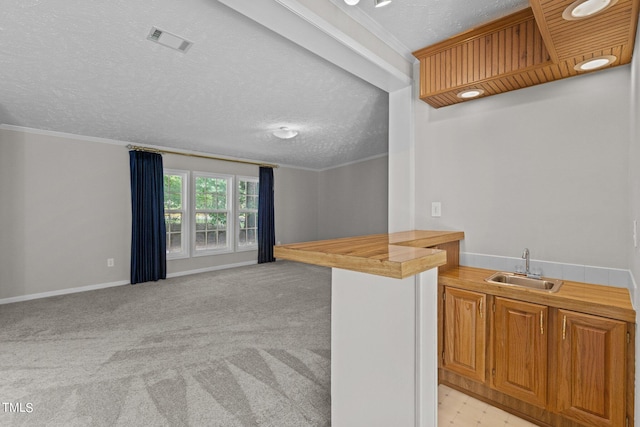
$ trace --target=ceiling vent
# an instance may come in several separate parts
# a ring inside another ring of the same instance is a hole
[[[184,53],[193,45],[193,42],[187,40],[174,34],[165,31],[157,28],[156,27],[152,27],[147,38],[147,39],[160,44],[167,47],[177,50]]]

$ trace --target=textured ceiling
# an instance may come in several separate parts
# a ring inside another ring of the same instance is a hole
[[[376,8],[374,0],[360,0],[356,6],[346,6],[343,0],[330,0],[352,16],[368,27],[375,29],[381,37],[399,43],[394,46],[399,50],[404,47],[407,52],[412,52],[446,39],[462,32],[528,7],[528,0],[394,0],[387,6]]]
[[[197,151],[315,169],[322,169],[386,153],[388,145],[388,94],[307,51],[214,0],[4,0],[0,13],[0,123],[47,130]],[[412,50],[522,6],[523,1],[509,0],[474,1],[472,11],[464,0],[396,1],[385,8],[373,9],[373,0],[361,0],[358,7]],[[152,25],[190,40],[195,44],[184,54],[145,40]],[[285,125],[300,131],[299,137],[289,140],[278,140],[269,131]],[[455,10],[466,10],[467,17],[456,17]]]

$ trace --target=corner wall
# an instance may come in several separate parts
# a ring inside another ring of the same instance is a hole
[[[0,299],[43,293],[84,286],[120,282],[128,283],[129,271],[131,215],[129,180],[128,151],[122,146],[84,141],[49,135],[0,129],[0,217],[2,221],[0,244]],[[107,267],[107,258],[115,258],[115,267]]]
[[[388,155],[323,171],[319,173],[317,202],[318,210],[317,221],[318,239],[326,239],[383,233],[387,233],[388,221]]]
[[[629,267],[637,285],[640,281],[640,54],[636,53],[633,58],[631,68],[630,130],[631,134],[629,148],[629,188],[630,210],[631,221],[638,220],[637,240],[638,246],[634,248],[632,244],[628,244],[629,252]],[[636,287],[632,291],[635,309],[640,312],[640,293]],[[640,49],[640,28],[639,26],[636,38],[636,49]]]
[[[307,241],[313,241],[318,239],[317,227],[318,215],[318,180],[321,172],[303,169],[281,167],[274,170],[275,190],[275,218],[276,242],[284,244]]]

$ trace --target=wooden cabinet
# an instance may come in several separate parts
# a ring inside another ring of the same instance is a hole
[[[486,302],[487,298],[485,294],[453,288],[445,288],[445,310],[444,322],[445,326],[443,356],[443,367],[477,381],[484,382],[485,378],[486,332]]]
[[[491,387],[497,390],[540,407],[546,407],[547,399],[547,328],[548,310],[546,306],[496,297],[494,302],[495,312],[492,332],[493,342]]]
[[[557,360],[555,364],[555,373],[558,383],[555,399],[556,411],[575,420],[590,426],[624,426],[626,401],[625,403],[626,324],[620,321],[559,309],[556,322],[556,336],[554,348],[557,352]]]
[[[457,286],[443,285],[440,341],[442,356],[439,374],[441,382],[510,411],[521,417],[545,426],[562,427],[621,427],[634,424],[634,387],[633,378],[635,354],[634,347],[628,343],[634,340],[634,324],[625,317],[619,320],[594,314],[582,313],[543,301],[526,301],[526,293],[521,300],[483,292],[481,287],[467,289]]]

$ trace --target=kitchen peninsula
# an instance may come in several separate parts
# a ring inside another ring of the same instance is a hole
[[[331,336],[331,401],[333,426],[437,426],[437,318],[438,266],[445,269],[458,264],[459,240],[464,238],[464,232],[415,230],[403,232],[280,245],[273,249],[276,258],[332,267]]]

